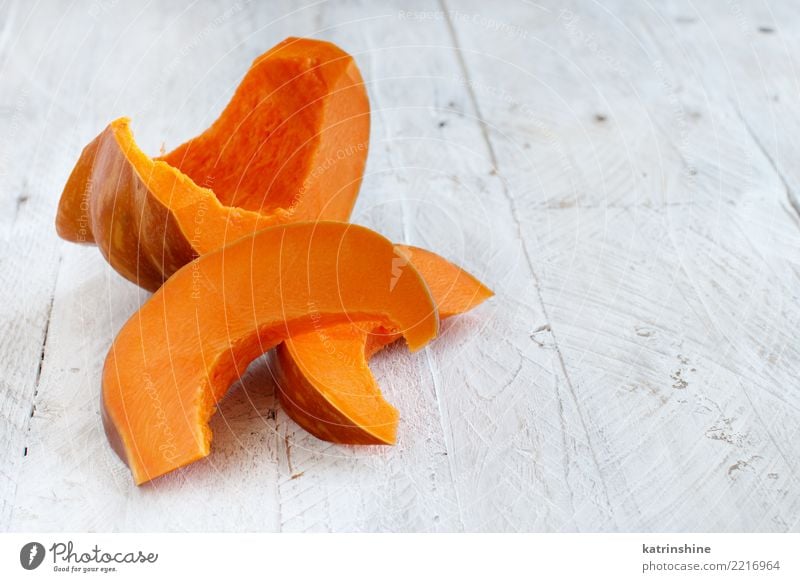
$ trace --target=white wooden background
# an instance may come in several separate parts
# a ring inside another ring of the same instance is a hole
[[[0,524],[7,530],[171,531],[777,531],[800,530],[800,76],[800,12],[793,1],[628,2],[623,0],[382,2],[359,1],[193,3],[9,1],[0,8]],[[369,85],[374,125],[368,171],[353,220],[462,263],[497,291],[492,302],[446,326],[445,336],[417,356],[398,346],[377,357],[374,369],[388,397],[402,412],[398,447],[348,448],[317,441],[291,422],[277,405],[267,367],[257,364],[213,420],[214,450],[209,459],[138,490],[104,439],[98,402],[101,365],[114,334],[147,295],[112,272],[95,248],[74,246],[57,239],[53,223],[58,196],[81,147],[116,116],[130,115],[139,142],[150,154],[197,134],[217,116],[253,58],[290,34],[333,40],[355,56]]]

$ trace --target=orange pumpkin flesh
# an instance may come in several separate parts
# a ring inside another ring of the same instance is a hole
[[[114,121],[84,149],[62,193],[56,223],[59,236],[74,242],[96,243],[113,268],[130,280],[150,290],[155,290],[173,273],[194,258],[268,226],[300,221],[327,220],[347,221],[355,201],[365,166],[369,133],[369,104],[361,75],[352,57],[331,43],[307,39],[289,38],[255,60],[221,115],[205,132],[158,159],[151,159],[136,146],[126,118]]]
[[[111,347],[104,366],[102,396],[104,424],[113,447],[130,468],[139,485],[209,454],[211,437],[208,422],[219,399],[253,359],[291,336],[346,322],[377,322],[388,329],[400,329],[412,349],[420,348],[437,334],[438,314],[425,282],[411,265],[396,282],[392,279],[394,247],[387,239],[365,228],[341,223],[323,222],[290,224],[269,228],[214,252],[202,256],[175,273],[123,327]]]
[[[304,334],[293,334],[278,347],[272,359],[279,387],[279,397],[284,410],[302,427],[319,438],[333,442],[349,444],[392,444],[396,441],[398,411],[384,399],[368,365],[368,359],[377,351],[400,337],[378,322],[350,323],[318,328]],[[421,275],[428,285],[441,318],[468,311],[493,295],[491,291],[470,274],[433,253],[417,248],[397,245],[397,249]],[[405,275],[401,272],[397,282]]]

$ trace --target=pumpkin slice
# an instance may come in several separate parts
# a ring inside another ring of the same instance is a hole
[[[209,455],[211,436],[208,421],[218,401],[253,359],[292,335],[343,323],[375,321],[389,329],[400,329],[412,349],[420,348],[437,334],[438,314],[425,282],[412,266],[396,281],[392,280],[394,249],[389,240],[363,227],[341,223],[323,222],[285,225],[270,228],[199,258],[175,273],[122,328],[108,353],[103,372],[102,405],[105,430],[115,450],[130,468],[137,485]]]
[[[273,367],[278,383],[280,400],[288,415],[306,430],[323,440],[348,444],[392,444],[396,441],[398,411],[384,399],[368,365],[368,360],[373,354],[401,336],[378,322],[318,327],[308,333],[294,334],[280,345],[272,357]],[[434,253],[418,248],[397,245],[396,249],[401,260],[395,259],[395,280],[399,282],[405,274],[403,265],[407,260],[426,281],[442,318],[469,311],[494,294],[473,276]]]
[[[56,223],[59,236],[74,242],[96,243],[111,266],[126,278],[149,290],[156,290],[167,277],[194,258],[270,225],[321,219],[347,221],[359,190],[367,155],[369,132],[369,104],[361,75],[352,57],[331,43],[308,39],[289,38],[255,60],[221,116],[203,133],[160,158],[151,159],[136,146],[127,118],[114,121],[85,148],[67,183],[60,201]]]

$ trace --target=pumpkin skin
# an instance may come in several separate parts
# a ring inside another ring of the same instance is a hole
[[[110,348],[103,370],[102,405],[105,430],[114,449],[130,468],[136,484],[141,484],[208,455],[212,436],[207,422],[232,382],[241,375],[252,360],[294,334],[341,323],[377,322],[389,329],[399,329],[412,349],[419,349],[438,334],[438,315],[426,283],[412,266],[391,286],[394,251],[391,241],[366,228],[343,223],[323,222],[273,226],[201,257],[179,270],[124,325]]]
[[[117,119],[85,147],[62,192],[55,224],[60,237],[73,242],[97,244],[105,258],[122,276],[154,292],[173,273],[193,259],[268,226],[312,220],[348,221],[360,187],[367,156],[370,124],[368,99],[361,75],[352,57],[331,43],[309,39],[289,38],[255,60],[220,117],[206,131],[163,156],[152,160],[137,147],[127,119]]]
[[[287,414],[308,432],[323,440],[345,444],[395,444],[399,412],[382,397],[379,387],[367,364],[373,354],[401,337],[378,322],[365,322],[319,327],[310,332],[292,335],[279,345],[271,357],[271,363],[277,382],[280,402]],[[442,319],[468,311],[492,296],[493,292],[470,274],[434,253],[420,248],[396,245],[396,254],[403,258],[403,270],[407,264],[415,268],[426,282]],[[405,275],[401,272],[397,282]]]

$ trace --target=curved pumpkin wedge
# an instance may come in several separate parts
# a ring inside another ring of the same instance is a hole
[[[323,440],[347,444],[393,444],[396,439],[398,411],[382,397],[380,390],[368,366],[368,359],[377,351],[401,337],[378,322],[342,324],[318,329],[302,334],[294,334],[280,345],[272,357],[273,367],[279,387],[279,398],[288,415],[306,430]],[[468,311],[492,296],[493,292],[470,274],[435,254],[419,248],[396,245],[396,252],[414,267],[427,283],[442,318]]]
[[[96,243],[111,266],[126,278],[149,290],[156,290],[171,274],[194,258],[268,226],[292,222],[321,220],[348,221],[360,186],[367,155],[369,132],[369,104],[362,78],[352,57],[331,43],[307,39],[289,38],[255,60],[220,117],[203,133],[160,158],[151,159],[136,145],[127,118],[114,121],[84,149],[62,193],[55,225],[61,237],[74,242]]]
[[[412,349],[420,348],[437,334],[438,316],[426,283],[412,266],[399,280],[392,281],[394,250],[389,240],[365,228],[343,223],[295,223],[269,228],[214,252],[202,256],[175,273],[123,326],[108,353],[103,372],[102,405],[105,430],[115,450],[131,469],[135,483],[141,484],[209,454],[211,437],[208,421],[219,399],[253,359],[292,335],[347,322],[378,321],[389,329],[400,329]]]

